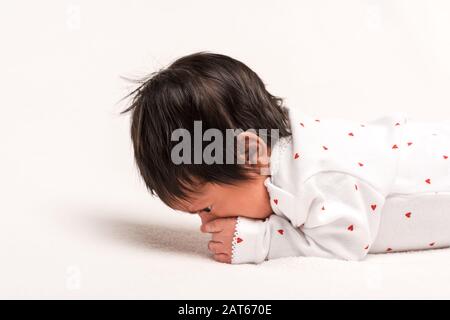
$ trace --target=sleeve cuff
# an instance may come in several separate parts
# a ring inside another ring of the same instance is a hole
[[[231,262],[232,264],[255,263],[261,263],[266,259],[269,249],[270,235],[267,229],[267,218],[265,221],[246,218],[244,217],[238,217],[236,223],[235,231],[232,243],[232,257]]]

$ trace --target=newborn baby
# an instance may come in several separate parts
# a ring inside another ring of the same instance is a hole
[[[450,245],[450,161],[448,157],[450,150],[450,123],[427,124],[413,121],[401,114],[394,114],[362,124],[356,122],[334,119],[314,119],[290,110],[292,136],[281,140],[274,146],[270,159],[271,176],[264,182],[270,197],[270,203],[274,214],[264,221],[257,221],[238,217],[231,258],[233,263],[256,262],[286,256],[312,256],[353,260],[363,259],[368,252],[375,253],[445,247]]]
[[[394,113],[363,123],[340,119],[315,119],[297,110],[284,108],[282,99],[270,94],[259,77],[243,63],[221,54],[196,53],[179,59],[166,68],[152,75],[135,91],[132,105],[123,112],[132,111],[131,133],[137,165],[149,191],[174,209],[200,215],[202,222],[201,231],[213,234],[208,246],[217,261],[231,263],[259,263],[265,260],[289,256],[309,256],[350,260],[361,260],[369,253],[376,253],[437,248],[450,246],[450,128],[450,122],[425,123],[409,119],[404,114]],[[234,130],[230,140],[229,129]],[[203,136],[198,143],[197,135]]]

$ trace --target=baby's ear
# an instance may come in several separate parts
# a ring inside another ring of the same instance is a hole
[[[264,140],[255,133],[251,131],[245,131],[237,135],[237,144],[236,148],[238,164],[243,164],[249,166],[264,166],[268,164],[269,160],[268,149],[267,145]]]

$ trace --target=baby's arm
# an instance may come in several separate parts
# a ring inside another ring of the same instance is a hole
[[[235,264],[246,263],[260,263],[267,259],[272,259],[290,256],[301,256],[298,246],[300,234],[297,229],[286,219],[273,214],[265,220],[257,220],[244,217],[238,217],[236,223],[236,227],[231,247],[231,263]]]
[[[310,256],[351,260],[359,260],[365,257],[375,239],[380,220],[381,209],[386,199],[380,193],[365,182],[352,176],[338,172],[325,172],[310,178],[303,190],[302,201],[307,201],[307,211],[305,223],[298,226],[292,225],[290,221],[274,214],[263,221],[250,219],[241,217],[237,218],[236,229],[232,244],[232,263],[259,263],[265,260],[289,256]],[[305,214],[300,211],[306,206],[296,205],[284,209],[287,218]]]

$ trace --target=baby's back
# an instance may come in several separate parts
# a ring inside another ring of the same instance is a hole
[[[402,140],[398,145],[399,153],[399,160],[397,177],[391,189],[391,194],[405,194],[450,191],[450,121],[433,122],[420,122],[412,120],[408,120],[403,129]]]
[[[383,208],[379,231],[376,241],[372,247],[370,252],[380,252],[432,248],[445,247],[450,245],[450,121],[430,122],[421,122],[409,119],[402,129],[403,133],[401,140],[397,146],[399,153],[398,171],[390,192]]]

